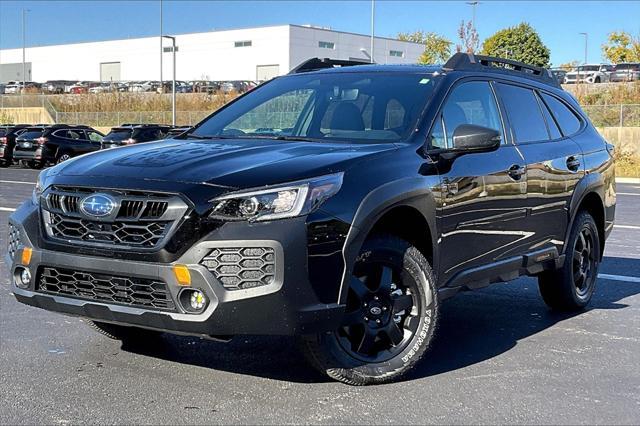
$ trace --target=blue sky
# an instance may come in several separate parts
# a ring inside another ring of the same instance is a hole
[[[610,31],[624,30],[640,36],[640,1],[482,1],[477,7],[476,23],[481,40],[502,28],[526,21],[536,28],[552,53],[551,61],[555,65],[572,60],[584,60],[584,39],[580,32],[589,32],[588,57],[590,62],[601,61],[601,45]],[[22,47],[21,10],[27,7],[27,46],[113,39],[157,35],[159,31],[159,0],[139,1],[24,1],[0,0],[0,48]],[[327,26],[337,30],[369,34],[371,1],[176,1],[164,0],[164,33],[169,34],[288,23]],[[411,31],[419,29],[436,32],[455,40],[457,27],[462,19],[471,20],[471,8],[462,1],[388,1],[376,0],[376,35],[394,37],[399,31]]]

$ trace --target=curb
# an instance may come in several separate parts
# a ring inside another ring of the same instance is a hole
[[[619,177],[618,178],[617,176],[615,180],[617,184],[618,183],[636,184],[640,184],[640,178]]]

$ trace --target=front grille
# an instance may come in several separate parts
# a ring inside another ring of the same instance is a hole
[[[58,268],[45,266],[40,269],[37,292],[53,294],[97,301],[151,309],[175,311],[175,306],[165,283],[159,280],[131,277],[115,276],[91,272],[79,271],[63,268]]]
[[[44,222],[48,237],[78,244],[91,245],[105,245],[121,248],[156,249],[175,228],[188,209],[188,207],[178,196],[166,194],[119,190],[105,190],[54,186],[45,193],[42,205]],[[106,217],[96,217],[87,215],[80,206],[84,198],[97,193],[107,194],[116,202],[114,211]]]
[[[54,237],[97,243],[110,244],[133,247],[143,247],[150,248],[155,247],[164,236],[169,228],[170,222],[153,221],[149,222],[131,222],[117,221],[109,223],[100,222],[65,216],[51,212],[50,217],[50,228]]]
[[[275,276],[275,267],[276,261],[274,248],[268,247],[256,247],[240,248],[227,247],[213,249],[200,263],[206,267],[222,284],[226,289],[231,290],[244,289],[268,285],[274,282]]]
[[[9,223],[8,230],[8,253],[12,261],[15,257],[15,255],[21,244],[20,237],[20,233],[17,227]]]

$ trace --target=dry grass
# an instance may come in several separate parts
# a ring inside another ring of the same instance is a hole
[[[576,85],[570,89],[582,106],[597,105],[640,104],[640,80],[629,84],[615,84],[603,86],[603,90],[594,90],[598,86],[583,84]]]
[[[102,94],[62,95],[49,96],[49,99],[56,110],[60,112],[134,112],[157,111],[171,111],[171,95],[150,93],[104,93]],[[203,94],[177,94],[176,101],[177,111],[214,111],[236,97],[236,93]]]
[[[617,152],[615,161],[616,163],[616,176],[623,177],[631,177],[640,178],[640,156],[636,155],[626,152]]]
[[[13,124],[14,120],[12,116],[0,111],[0,124]]]

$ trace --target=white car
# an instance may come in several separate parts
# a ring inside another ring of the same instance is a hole
[[[571,84],[580,82],[593,83],[598,83],[609,82],[611,74],[614,68],[611,64],[587,64],[576,67],[578,68],[571,71],[566,74],[564,78],[564,84]]]

